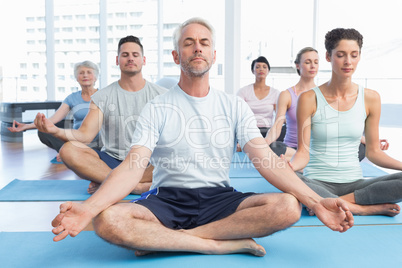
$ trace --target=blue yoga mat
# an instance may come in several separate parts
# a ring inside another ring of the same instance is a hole
[[[23,180],[15,179],[0,190],[0,201],[81,201],[85,200],[91,196],[87,192],[89,182],[84,180]],[[279,190],[262,178],[243,178],[241,179],[232,180],[232,186],[236,189],[243,192],[255,192],[259,193],[272,192],[280,192]],[[123,200],[131,200],[139,197],[139,195],[129,195]]]
[[[21,180],[15,179],[0,191],[0,201],[7,202],[11,202],[16,201],[21,202],[25,201],[29,202],[38,201],[84,201],[90,196],[86,191],[89,182],[82,180]],[[282,192],[262,178],[238,178],[231,180],[232,185],[236,190],[244,192],[252,192],[261,193]],[[402,224],[402,214],[395,217],[379,216],[355,216],[355,225],[376,224]],[[304,208],[301,218],[294,226],[323,226],[316,216],[309,216]],[[140,197],[137,195],[129,195],[123,200],[130,200]]]
[[[251,162],[232,162],[230,167],[229,176],[229,177],[234,178],[242,178],[246,177],[257,178],[262,177],[261,175],[254,166]],[[387,175],[388,173],[376,167],[370,163],[364,162],[360,162],[361,168],[362,166],[363,176],[366,177],[377,177]]]
[[[22,180],[14,179],[0,191],[0,201],[82,201],[87,199],[91,196],[87,192],[89,182],[84,180]],[[137,195],[130,195],[123,199],[126,200],[130,200],[140,197]]]
[[[55,158],[54,156],[53,160],[52,158],[50,162],[54,164],[63,164],[63,162],[58,161],[56,156]]]
[[[362,226],[354,227],[345,233],[341,234],[322,227],[294,227],[265,238],[259,238],[255,240],[266,249],[267,253],[263,258],[245,254],[215,255],[205,255],[190,253],[158,253],[141,257],[136,257],[133,251],[117,247],[104,241],[91,231],[82,232],[75,238],[69,237],[62,241],[56,243],[52,241],[54,235],[50,232],[20,232],[0,233],[0,258],[2,267],[11,267],[15,268],[24,267],[87,267],[166,267],[193,267],[211,268],[218,267],[302,267],[324,267],[328,268],[351,267],[402,267],[402,242],[402,226]]]

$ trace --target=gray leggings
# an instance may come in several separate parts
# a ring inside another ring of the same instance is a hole
[[[297,172],[298,177],[302,180],[313,190],[322,197],[326,198],[330,197],[334,198],[345,195],[350,193],[354,193],[356,203],[362,205],[367,205],[391,203],[397,203],[402,201],[402,172],[369,179],[361,179],[351,183],[333,183],[310,179]]]

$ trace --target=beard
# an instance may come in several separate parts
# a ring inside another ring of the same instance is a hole
[[[201,77],[208,73],[212,65],[204,56],[198,54],[191,57],[186,60],[183,60],[180,56],[179,60],[180,60],[181,69],[190,76],[193,77]],[[191,65],[191,61],[196,57],[203,58],[205,61],[207,65],[202,67],[200,66],[195,66]]]

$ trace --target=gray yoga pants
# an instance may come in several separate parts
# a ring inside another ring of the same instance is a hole
[[[309,187],[322,197],[326,198],[329,197],[335,198],[341,196],[351,193],[355,193],[355,200],[357,204],[363,205],[367,205],[391,203],[397,203],[402,201],[402,172],[369,179],[361,179],[351,183],[331,183],[307,178],[300,173],[297,173],[300,179],[304,181]]]

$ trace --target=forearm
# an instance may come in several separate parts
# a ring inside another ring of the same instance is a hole
[[[58,128],[56,133],[55,133],[52,135],[64,141],[78,141],[82,143],[87,144],[91,142],[94,138],[96,135],[92,137],[92,136],[84,132],[83,132],[79,129],[68,129]]]
[[[290,164],[294,171],[299,171],[304,169],[308,163],[309,161],[309,157],[308,153],[302,152],[301,152],[298,150],[291,160]]]
[[[366,154],[368,159],[373,163],[381,167],[391,169],[398,170],[402,170],[402,162],[395,159],[389,156],[384,152],[383,151],[378,149],[379,150],[373,151],[367,151]]]
[[[259,170],[262,176],[267,179],[267,181],[283,192],[291,194],[296,197],[299,201],[308,207],[311,208],[321,200],[322,198],[308,187],[294,172],[287,163],[286,161],[279,158],[273,161],[278,163],[269,169],[260,168]]]
[[[245,152],[249,154],[249,158],[253,159],[253,163],[262,176],[270,183],[281,191],[291,194],[297,198],[302,203],[311,208],[321,200],[322,198],[307,186],[304,182],[300,180],[290,167],[286,161],[278,157],[268,147],[264,148],[256,146],[249,146],[248,143],[245,147]],[[253,139],[254,145],[258,142],[257,139]]]
[[[92,214],[97,215],[110,206],[120,201],[130,194],[140,180],[143,175],[139,176],[139,171],[135,176],[131,170],[125,170],[123,162],[116,168],[110,172],[108,176],[96,192],[88,199],[83,203],[90,208]]]
[[[276,121],[274,125],[275,126],[272,126],[265,138],[266,141],[268,145],[277,140],[281,133],[283,123],[282,122],[278,122]]]
[[[132,192],[132,191],[140,181],[149,162],[151,152],[148,148],[142,147],[139,147],[130,149],[130,152],[126,158],[121,164],[111,171],[99,188],[90,198],[85,201],[85,205],[89,206],[91,211],[96,215],[98,214],[110,206],[120,201]]]

